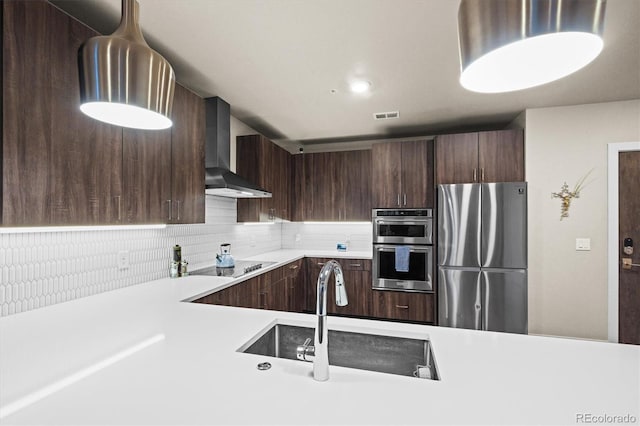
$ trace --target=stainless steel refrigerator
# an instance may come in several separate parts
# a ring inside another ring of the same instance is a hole
[[[439,325],[462,328],[520,333],[527,334],[527,185],[523,182],[510,183],[495,183],[438,185],[438,309]]]

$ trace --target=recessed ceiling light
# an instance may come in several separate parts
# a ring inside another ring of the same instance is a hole
[[[350,83],[350,90],[354,93],[365,93],[369,91],[371,86],[371,82],[364,80],[355,80]]]

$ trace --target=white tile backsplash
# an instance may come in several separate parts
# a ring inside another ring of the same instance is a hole
[[[337,243],[348,243],[348,250],[355,251],[367,251],[372,249],[372,233],[373,229],[371,223],[357,222],[353,222],[337,223],[333,222],[325,223],[316,222],[312,223],[296,222],[284,222],[282,236],[282,248],[293,249],[328,250],[335,250]]]
[[[15,233],[0,234],[0,317],[132,285],[168,276],[168,265],[173,245],[181,244],[183,257],[189,262],[189,270],[214,263],[220,244],[227,242],[232,244],[232,252],[238,258],[250,256],[281,248],[282,224],[269,224],[249,226],[236,223],[236,199],[207,196],[205,224],[182,225],[170,225],[163,229],[66,231],[57,232]],[[127,270],[118,270],[117,265],[117,253],[123,250],[129,251],[130,265]]]
[[[244,258],[283,248],[322,250],[335,250],[337,243],[349,242],[349,250],[362,251],[371,250],[372,228],[370,223],[307,223],[285,222],[245,225],[236,223],[238,202],[234,199],[206,195],[205,224],[181,225],[170,225],[163,229],[101,230],[13,233],[0,233],[0,317],[146,282],[168,276],[168,266],[174,244],[181,244],[183,257],[188,261],[190,270],[213,264],[221,243],[231,243],[233,257]],[[130,267],[124,271],[117,268],[117,254],[124,249],[129,252]]]

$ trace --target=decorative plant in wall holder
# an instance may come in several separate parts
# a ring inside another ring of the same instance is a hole
[[[560,220],[569,217],[569,210],[571,203],[572,199],[580,197],[580,191],[585,187],[585,181],[590,174],[594,170],[590,170],[584,177],[582,177],[579,181],[574,187],[573,191],[569,191],[569,188],[565,180],[559,192],[552,192],[552,198],[561,198],[561,213]]]

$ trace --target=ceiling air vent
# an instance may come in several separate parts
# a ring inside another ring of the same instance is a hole
[[[386,112],[374,113],[374,119],[377,120],[390,119],[394,119],[399,118],[399,111],[392,111],[390,112]]]

